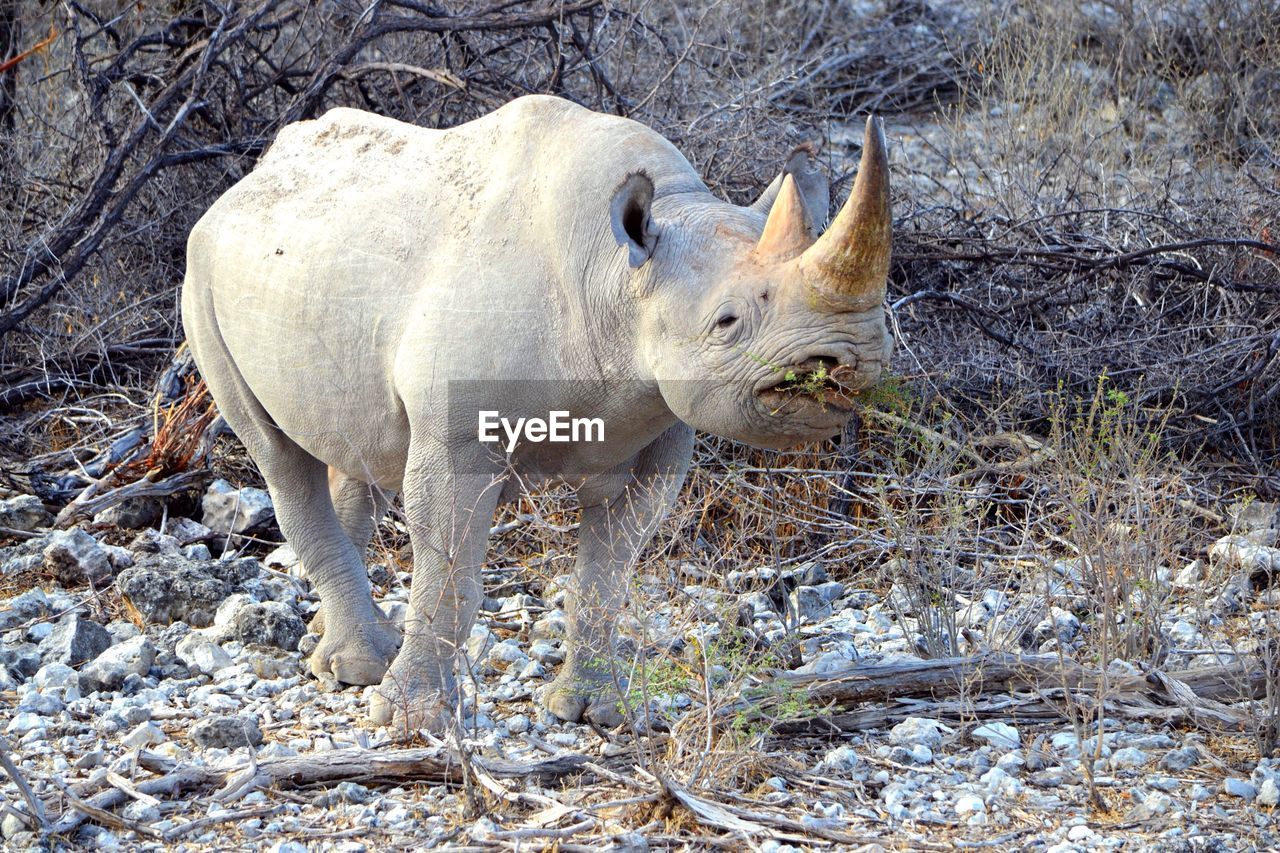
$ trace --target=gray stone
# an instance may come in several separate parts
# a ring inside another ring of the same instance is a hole
[[[545,614],[534,623],[530,633],[530,640],[543,639],[564,639],[567,635],[567,618],[563,610],[554,610]]]
[[[323,808],[342,803],[362,805],[371,801],[376,796],[373,791],[355,782],[346,781],[338,784],[334,789],[322,792],[315,799],[315,804]]]
[[[1257,795],[1258,789],[1252,783],[1244,779],[1236,777],[1227,777],[1223,783],[1223,789],[1226,794],[1243,799],[1247,801],[1253,801]]]
[[[119,504],[108,508],[96,514],[93,519],[95,524],[111,525],[131,529],[138,529],[150,526],[162,516],[162,509],[160,501],[152,497],[139,496],[129,498]]]
[[[181,620],[194,627],[204,627],[210,625],[218,608],[237,586],[258,574],[259,568],[255,560],[192,562],[174,554],[156,554],[142,557],[137,565],[122,572],[117,580],[118,588],[129,603],[143,618],[147,624],[167,625]]]
[[[30,691],[22,696],[17,706],[18,711],[27,711],[44,716],[51,716],[57,714],[65,708],[64,702],[53,693],[43,694],[37,691]]]
[[[123,547],[105,544],[102,547],[107,556],[113,570],[117,572],[130,567],[135,563],[132,552]]]
[[[791,602],[801,621],[816,622],[829,617],[832,613],[831,603],[821,594],[817,588],[810,586],[800,586],[790,594]]]
[[[22,820],[12,813],[6,813],[2,821],[0,821],[0,835],[7,839],[12,839],[20,833],[23,833],[26,829],[26,825]]]
[[[175,657],[191,669],[209,675],[232,664],[232,659],[229,654],[205,635],[193,632],[188,634],[175,644]]]
[[[202,500],[203,524],[216,533],[242,533],[257,527],[274,518],[274,510],[270,497],[266,491],[250,487],[237,489],[225,480],[219,479],[210,485]]]
[[[829,577],[822,563],[818,561],[809,561],[783,573],[783,578],[791,583],[801,586],[814,586],[827,582]]]
[[[80,675],[80,689],[86,693],[97,691],[109,692],[119,690],[130,675],[145,676],[155,659],[156,649],[148,639],[142,636],[137,636],[109,648],[82,669]]]
[[[32,495],[19,495],[12,498],[0,500],[0,526],[23,531],[31,531],[38,527],[46,525],[51,519],[50,515],[45,509],[40,499]]]
[[[190,729],[189,736],[198,746],[206,748],[224,748],[233,749],[248,745],[256,746],[262,743],[263,736],[255,718],[247,715],[218,715],[201,720]]]
[[[826,602],[833,603],[843,595],[845,589],[844,584],[837,581],[828,581],[813,586]]]
[[[57,531],[50,536],[43,552],[44,566],[63,586],[75,586],[87,584],[97,587],[110,582],[113,572],[108,555],[94,538],[79,528],[72,530]]]
[[[565,658],[564,652],[556,645],[546,640],[536,640],[530,645],[529,656],[534,660],[544,664],[555,665],[562,663]]]
[[[1232,505],[1228,510],[1234,517],[1236,529],[1244,533],[1276,528],[1280,528],[1280,503],[1255,500]]]
[[[306,624],[287,606],[277,601],[248,603],[237,610],[232,621],[232,629],[237,639],[246,644],[259,644],[293,651],[297,649],[299,641],[306,632]]]
[[[53,662],[40,667],[34,676],[33,682],[36,689],[42,693],[55,696],[65,701],[71,701],[80,698],[79,681],[78,673],[68,665],[58,662]]]
[[[0,577],[11,577],[36,570],[43,565],[43,555],[38,553],[23,554],[6,559],[0,562]]]
[[[0,664],[10,673],[23,679],[32,677],[41,666],[43,659],[40,647],[29,643],[21,643],[0,647]]]
[[[164,534],[157,530],[148,528],[140,531],[131,541],[128,546],[129,550],[136,554],[155,554],[176,555],[180,547],[179,540],[173,536]]]
[[[263,561],[266,566],[287,571],[299,563],[300,559],[290,544],[285,543],[276,548],[267,555]]]
[[[61,663],[73,667],[78,667],[95,658],[111,646],[112,639],[108,631],[100,625],[75,612],[62,618],[49,636],[39,644],[39,649],[43,663]]]
[[[1165,754],[1161,761],[1161,766],[1171,772],[1182,772],[1198,764],[1200,760],[1200,753],[1193,745],[1179,749],[1171,750]]]
[[[122,815],[127,819],[140,824],[150,824],[161,820],[161,812],[157,806],[143,801],[134,800],[128,803],[122,810]]]
[[[212,558],[210,550],[206,544],[202,543],[196,543],[191,545],[183,546],[181,550],[182,555],[189,560],[200,561],[208,560]]]
[[[179,546],[186,546],[198,542],[206,541],[214,537],[214,532],[206,526],[189,518],[183,517],[174,517],[169,519],[163,532],[174,538]]]
[[[1127,747],[1116,750],[1110,758],[1110,765],[1116,769],[1135,769],[1146,765],[1150,760],[1146,753],[1136,747]]]
[[[739,598],[739,607],[750,607],[753,619],[766,619],[773,618],[777,613],[777,607],[771,597],[766,592],[758,591],[745,594]]]
[[[1257,803],[1270,808],[1280,804],[1280,759],[1270,758],[1265,758],[1260,760],[1251,774],[1251,782],[1258,788]]]
[[[36,587],[10,599],[0,608],[0,631],[7,630],[27,622],[32,619],[46,615],[51,609],[48,597],[41,588]]]
[[[497,643],[497,636],[485,625],[473,625],[468,638],[464,645],[465,650],[469,660],[475,662],[485,659],[489,652]]]

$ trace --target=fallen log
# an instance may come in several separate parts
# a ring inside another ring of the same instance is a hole
[[[866,664],[853,663],[837,671],[820,674],[781,672],[762,684],[743,689],[741,701],[721,711],[722,718],[729,719],[745,712],[763,717],[787,698],[803,692],[814,702],[846,711],[860,704],[892,702],[905,699],[944,700],[967,696],[973,699],[993,694],[1032,691],[1041,695],[1040,707],[1024,709],[1027,714],[1044,715],[1054,703],[1042,703],[1044,691],[1076,691],[1128,705],[1130,716],[1148,716],[1188,722],[1208,728],[1239,730],[1248,722],[1249,715],[1224,703],[1263,697],[1266,691],[1267,674],[1262,662],[1251,658],[1223,665],[1168,672],[1154,670],[1144,675],[1112,675],[1054,655],[1023,655],[990,653],[975,656],[919,660],[908,659]],[[841,730],[859,721],[870,723],[897,717],[891,708],[821,715]],[[783,731],[816,730],[795,719],[779,723]],[[992,717],[1001,712],[992,708]],[[818,730],[825,724],[815,721]]]

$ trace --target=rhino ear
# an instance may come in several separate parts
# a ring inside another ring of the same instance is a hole
[[[614,192],[610,207],[611,227],[618,244],[628,248],[628,261],[631,268],[637,268],[647,261],[654,251],[657,237],[651,218],[651,209],[654,193],[654,185],[648,175],[641,171],[631,173]]]
[[[805,142],[795,148],[787,160],[782,171],[750,207],[768,215],[787,175],[791,175],[802,198],[812,226],[811,237],[826,224],[829,216],[829,183],[817,163],[818,143]]]

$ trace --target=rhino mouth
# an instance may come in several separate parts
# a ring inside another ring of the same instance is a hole
[[[784,370],[781,375],[768,378],[757,388],[756,395],[773,415],[790,414],[801,412],[826,411],[834,415],[847,416],[856,406],[860,388],[855,385],[857,371],[853,366],[839,363],[829,357],[811,359]]]

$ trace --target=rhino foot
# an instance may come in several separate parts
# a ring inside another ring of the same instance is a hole
[[[417,730],[425,729],[433,734],[442,735],[449,731],[454,723],[454,704],[447,691],[429,685],[421,681],[399,679],[390,670],[370,699],[369,715],[375,724],[388,727],[393,737],[400,739],[410,739]]]
[[[313,631],[319,626],[324,635],[310,657],[311,671],[320,679],[330,678],[344,684],[361,685],[376,685],[382,681],[400,645],[400,635],[390,623],[379,617],[368,619],[341,619],[335,613],[322,616],[318,614],[312,625]]]
[[[543,705],[556,717],[569,722],[591,722],[605,729],[615,729],[626,720],[616,686],[610,676],[572,674],[566,671],[545,688],[542,698]]]

